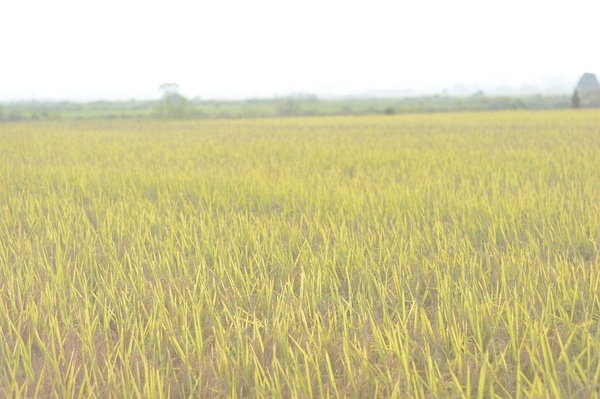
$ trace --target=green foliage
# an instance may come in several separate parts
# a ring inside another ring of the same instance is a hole
[[[25,117],[23,113],[19,110],[12,110],[6,114],[6,120],[13,122],[15,122],[25,120]]]
[[[0,129],[0,271],[0,397],[338,397],[595,397],[600,386],[600,219],[599,118],[594,111],[512,112],[220,121],[82,121],[9,124]]]
[[[181,119],[189,115],[186,113],[189,100],[177,92],[179,87],[176,83],[164,83],[159,88],[163,93],[162,98],[156,105],[153,111],[153,117],[161,119]]]
[[[309,110],[311,106],[313,106],[318,102],[318,98],[314,95],[303,93],[293,93],[289,95],[280,99],[278,106],[278,112],[279,116],[297,116],[309,114],[315,114]]]
[[[165,92],[160,100],[132,100],[119,102],[99,101],[84,103],[63,102],[59,103],[25,103],[9,104],[5,106],[5,118],[12,110],[22,115],[22,120],[73,119],[131,119],[140,120],[149,118],[158,119],[233,119],[284,116],[370,115],[395,113],[399,114],[522,109],[538,110],[545,109],[566,109],[571,107],[571,96],[489,97],[447,97],[441,96],[402,98],[321,99],[305,94],[295,94],[284,98],[237,100],[211,100],[187,99],[175,92]],[[596,105],[591,97],[581,104],[583,109]]]
[[[178,93],[166,93],[161,100],[154,109],[153,115],[158,118],[165,119],[179,119],[183,118],[187,116],[186,111],[187,111],[188,101],[185,97]]]

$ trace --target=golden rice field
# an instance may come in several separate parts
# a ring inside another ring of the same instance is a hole
[[[598,111],[513,112],[222,121],[70,121],[0,124],[0,397],[83,398],[289,398],[336,397],[367,398],[599,398],[600,390],[600,115]]]

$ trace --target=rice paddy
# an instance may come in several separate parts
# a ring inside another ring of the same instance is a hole
[[[600,112],[582,111],[513,112],[204,121],[65,121],[0,123],[0,396],[72,398],[235,397],[239,398],[378,397],[405,398],[481,398],[600,397]]]

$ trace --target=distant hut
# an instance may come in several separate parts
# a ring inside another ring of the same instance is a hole
[[[574,95],[572,99],[572,105],[575,105],[575,95],[576,93],[579,100],[579,105],[582,107],[600,107],[600,84],[596,76],[592,73],[584,73],[579,80],[576,87]]]

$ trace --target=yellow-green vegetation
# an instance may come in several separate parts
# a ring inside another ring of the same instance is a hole
[[[1,124],[0,135],[0,397],[108,398],[197,397],[459,397],[599,397],[600,377],[600,113],[593,111],[516,112],[217,121],[142,122],[76,121]]]

